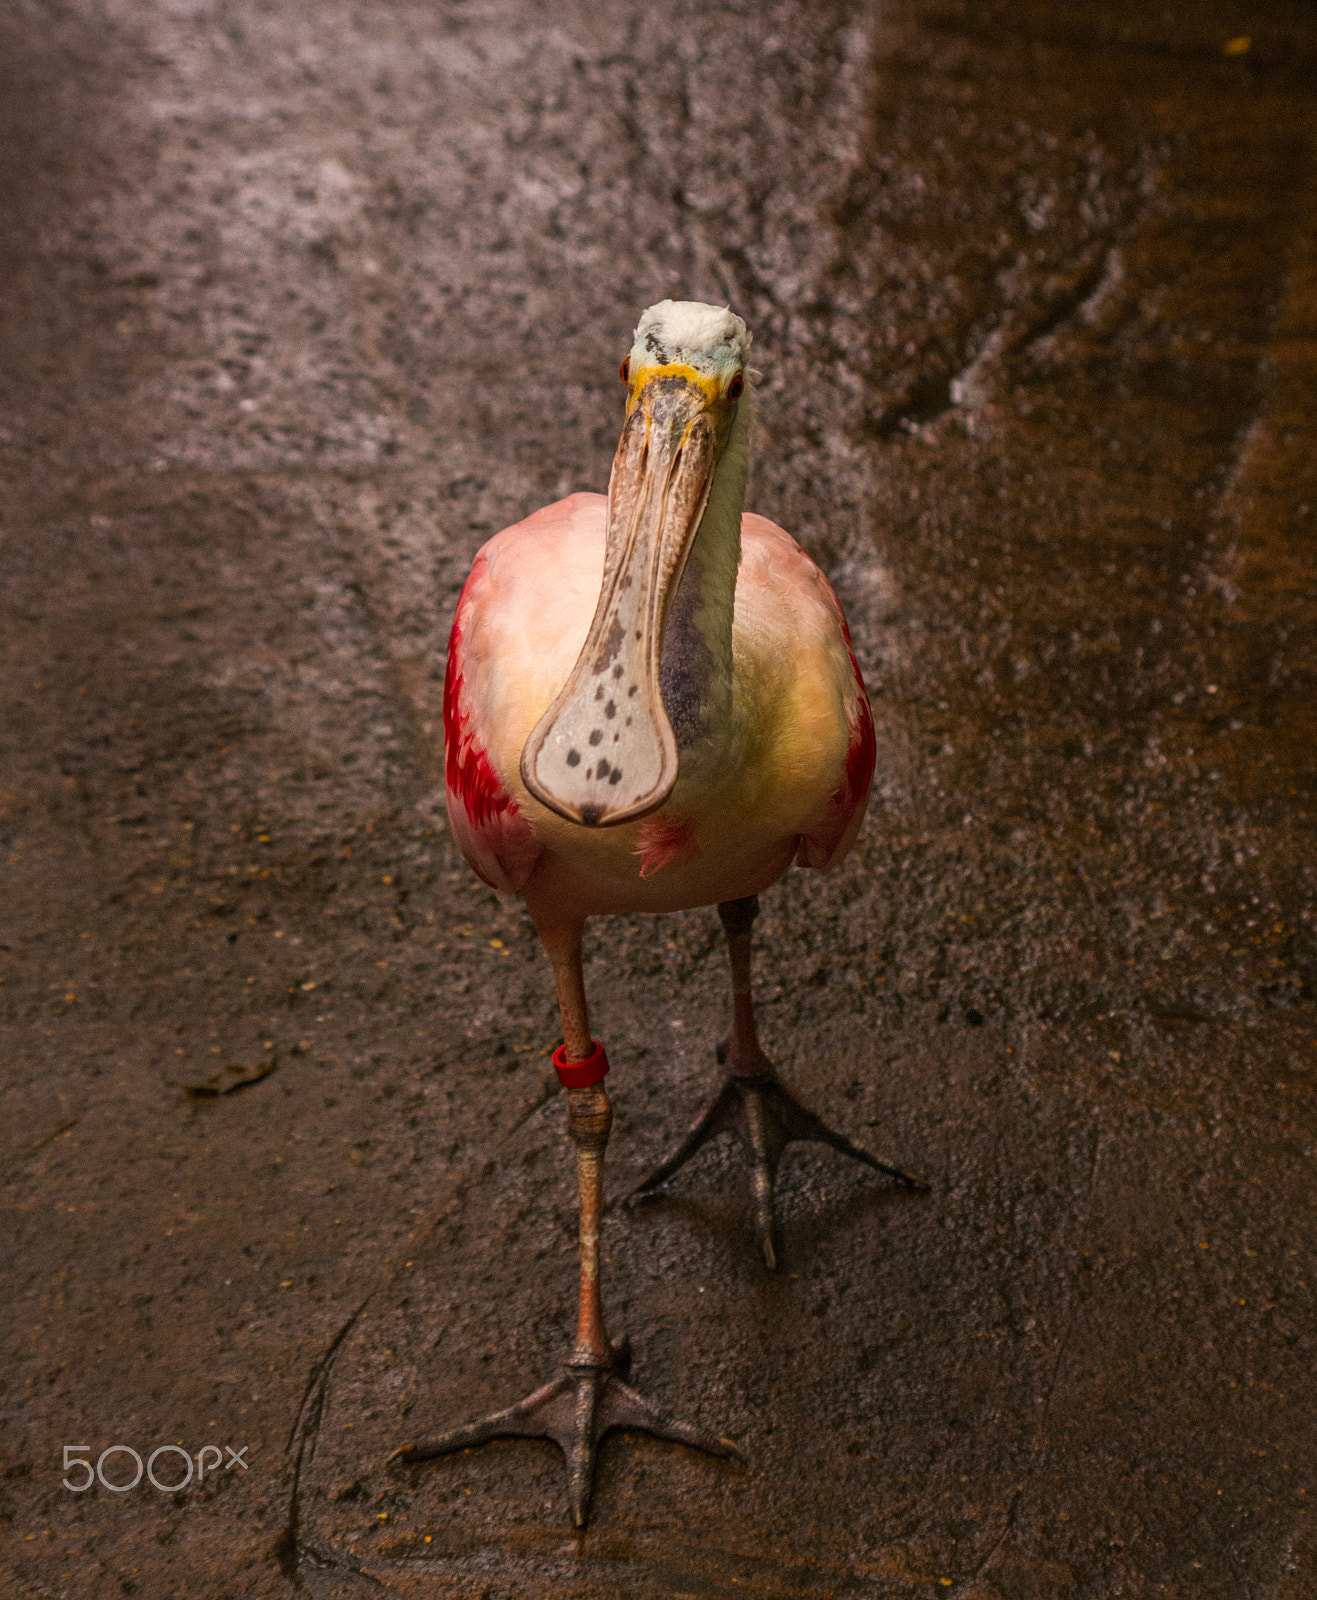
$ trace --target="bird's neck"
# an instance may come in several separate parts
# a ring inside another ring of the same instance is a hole
[[[741,400],[728,442],[717,467],[702,520],[669,613],[662,646],[661,679],[663,702],[683,757],[697,760],[702,750],[714,755],[730,731],[732,706],[732,631],[736,580],[741,551],[740,528],[748,472],[751,405],[748,391]]]

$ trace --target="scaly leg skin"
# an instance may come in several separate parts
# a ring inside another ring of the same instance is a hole
[[[824,1123],[784,1086],[759,1044],[751,996],[751,929],[758,912],[757,896],[720,904],[718,909],[728,941],[733,993],[733,1030],[717,1050],[717,1060],[728,1069],[726,1082],[676,1150],[632,1192],[635,1199],[652,1195],[707,1143],[726,1131],[737,1136],[749,1165],[757,1237],[766,1265],[771,1271],[778,1265],[780,1246],[774,1206],[774,1184],[781,1157],[788,1142],[820,1142],[895,1179],[904,1188],[926,1193],[928,1186],[912,1175],[879,1159]]]
[[[603,1161],[612,1121],[611,1105],[602,1083],[569,1090],[568,1132],[576,1147],[580,1198],[580,1290],[577,1337],[563,1374],[515,1405],[424,1443],[402,1445],[388,1460],[406,1464],[430,1459],[503,1437],[545,1437],[558,1444],[566,1458],[569,1505],[574,1526],[584,1529],[589,1515],[598,1446],[609,1430],[629,1429],[680,1442],[718,1456],[744,1458],[732,1443],[674,1418],[621,1381],[630,1363],[625,1341],[612,1346],[604,1329],[600,1285],[600,1229]],[[554,961],[568,1060],[584,1060],[592,1050],[580,965],[580,929],[559,940],[542,935]]]

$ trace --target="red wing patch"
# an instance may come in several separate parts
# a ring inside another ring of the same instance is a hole
[[[463,695],[462,644],[466,615],[474,589],[486,568],[484,557],[477,557],[459,601],[450,638],[444,693],[445,772],[450,816],[457,841],[471,866],[484,881],[503,892],[521,890],[539,852],[539,845],[512,797],[505,790],[477,734],[470,707]]]
[[[473,827],[479,828],[500,817],[515,804],[505,792],[483,748],[476,739],[468,712],[463,707],[461,654],[463,615],[472,589],[482,575],[486,564],[483,558],[477,558],[460,597],[450,637],[443,706],[446,782],[449,794],[459,800]]]
[[[689,842],[694,830],[692,822],[665,817],[652,817],[640,823],[638,853],[641,857],[639,876],[645,878],[655,874],[677,857]]]

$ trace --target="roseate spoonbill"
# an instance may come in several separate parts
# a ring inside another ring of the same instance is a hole
[[[663,912],[716,904],[730,946],[733,1030],[718,1052],[727,1080],[682,1145],[640,1188],[651,1192],[718,1132],[735,1132],[750,1163],[759,1244],[769,1268],[777,1263],[772,1185],[783,1148],[790,1140],[820,1140],[913,1188],[917,1181],[829,1129],[782,1085],[759,1044],[751,998],[751,933],[759,895],[794,863],[826,870],[846,855],[862,822],[876,756],[872,715],[841,610],[823,574],[784,531],[760,516],[743,515],[750,423],[746,324],[726,308],[666,300],[643,312],[622,371],[628,402],[607,496],[576,493],[496,535],[477,554],[453,621],[445,693],[447,807],[453,832],[470,865],[494,889],[522,894],[553,967],[564,1036],[552,1059],[568,1092],[568,1132],[576,1147],[580,1196],[580,1292],[577,1336],[563,1375],[511,1408],[425,1444],[402,1446],[393,1459],[421,1460],[501,1436],[550,1436],[566,1454],[572,1520],[583,1527],[589,1512],[596,1444],[611,1427],[632,1427],[726,1455],[735,1447],[654,1407],[621,1380],[627,1356],[606,1337],[600,1291],[601,1170],[611,1122],[605,1048],[591,1038],[582,968],[582,928],[592,914]]]

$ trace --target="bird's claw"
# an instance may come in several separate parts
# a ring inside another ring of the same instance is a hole
[[[403,1445],[388,1458],[389,1464],[413,1464],[501,1438],[540,1437],[551,1439],[562,1449],[566,1464],[569,1507],[574,1527],[584,1528],[588,1520],[599,1444],[607,1433],[623,1428],[679,1442],[713,1455],[746,1461],[734,1443],[677,1419],[623,1382],[619,1374],[629,1366],[629,1347],[624,1339],[615,1346],[612,1366],[569,1364],[560,1376],[515,1405],[422,1443]]]
[[[841,1153],[893,1178],[902,1188],[926,1193],[929,1186],[908,1172],[884,1162],[823,1122],[780,1082],[767,1062],[765,1071],[751,1075],[733,1073],[675,1151],[631,1193],[632,1200],[652,1195],[706,1144],[723,1132],[733,1133],[740,1142],[749,1167],[756,1234],[767,1268],[776,1269],[780,1252],[774,1201],[774,1184],[783,1151],[790,1142],[816,1142],[830,1146]],[[727,1046],[718,1046],[719,1062],[727,1060]]]

